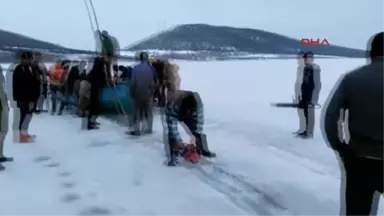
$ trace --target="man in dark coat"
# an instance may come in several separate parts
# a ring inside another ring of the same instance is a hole
[[[100,103],[100,96],[102,88],[110,84],[111,78],[110,70],[108,68],[110,69],[113,58],[113,53],[108,51],[103,51],[101,56],[94,59],[93,66],[91,70],[87,76],[87,80],[88,80],[91,86],[90,91],[90,103],[88,109],[88,113],[87,129],[90,130],[94,129],[98,129],[96,121],[96,117],[97,117],[99,113]]]
[[[14,112],[18,112],[19,126],[18,128],[19,132],[19,137],[17,140],[20,142],[31,142],[34,140],[34,136],[28,133],[29,126],[32,116],[32,114],[35,102],[36,102],[40,92],[40,86],[38,83],[38,72],[33,68],[31,63],[32,59],[32,52],[23,52],[21,55],[21,59],[20,63],[14,68],[12,84],[13,88],[13,100],[16,101],[17,107],[19,109]]]
[[[153,99],[153,94],[155,90],[155,71],[149,62],[148,54],[144,52],[140,54],[140,63],[133,67],[131,80],[130,85],[130,91],[133,107],[133,117],[134,127],[130,134],[131,135],[138,136],[143,133],[148,134],[152,133],[153,115],[152,103]]]
[[[337,83],[328,99],[329,103],[324,112],[324,137],[328,141],[329,147],[336,151],[340,157],[344,166],[345,176],[346,177],[341,188],[345,188],[345,193],[341,194],[342,199],[345,199],[346,213],[341,212],[341,215],[370,215],[371,210],[377,210],[379,196],[375,196],[376,191],[383,194],[383,147],[384,143],[383,134],[384,129],[383,126],[383,80],[384,32],[381,32],[373,37],[371,44],[370,53],[371,62],[348,73],[342,76]],[[347,136],[343,136],[340,130],[339,124],[347,120],[349,133],[349,141]],[[346,111],[349,115],[344,115]]]

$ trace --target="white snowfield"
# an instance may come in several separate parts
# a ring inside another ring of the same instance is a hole
[[[317,117],[315,136],[313,140],[301,140],[293,137],[292,132],[298,129],[298,117],[295,109],[270,107],[271,102],[291,102],[296,74],[296,60],[265,60],[261,61],[194,62],[179,61],[183,88],[200,92],[204,102],[206,113],[206,130],[210,148],[219,155],[212,163],[203,161],[201,165],[188,165],[172,168],[164,166],[165,157],[162,139],[162,125],[158,115],[154,125],[155,135],[134,139],[127,137],[124,133],[127,129],[105,119],[101,119],[101,130],[88,132],[80,130],[80,120],[71,116],[51,116],[47,114],[34,115],[30,131],[38,136],[35,144],[13,144],[11,134],[7,138],[5,145],[6,155],[15,157],[15,162],[5,164],[6,170],[0,173],[1,194],[0,199],[0,215],[159,215],[338,215],[340,206],[339,197],[341,171],[334,152],[328,148],[322,138]],[[316,62],[322,67],[322,88],[320,98],[322,104],[339,76],[343,73],[365,63],[363,59],[323,59]],[[383,214],[383,201],[381,201],[379,214]]]

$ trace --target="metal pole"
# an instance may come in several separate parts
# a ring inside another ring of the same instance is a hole
[[[93,24],[91,15],[89,7],[86,0],[84,0],[84,3],[86,7],[89,20],[93,35],[95,33],[95,29]]]

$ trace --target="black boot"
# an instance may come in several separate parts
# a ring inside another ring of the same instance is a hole
[[[177,154],[175,153],[171,153],[170,158],[170,160],[167,164],[167,166],[177,166],[178,162],[177,158]]]
[[[306,131],[303,132],[296,135],[298,136],[296,137],[304,139],[309,139],[313,137],[314,136]]]
[[[212,152],[208,149],[207,140],[207,138],[205,134],[197,134],[195,135],[196,139],[196,149],[199,154],[205,157],[212,158],[216,157],[216,154]]]
[[[13,157],[10,157],[0,156],[0,163],[5,162],[12,162],[14,160]]]
[[[303,131],[299,129],[300,130],[296,130],[298,131],[292,133],[292,134],[297,135],[301,134],[302,132],[303,134]]]
[[[96,130],[100,128],[96,125],[91,123],[88,123],[87,128],[87,130]]]

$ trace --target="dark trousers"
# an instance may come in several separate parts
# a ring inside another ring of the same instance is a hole
[[[58,86],[50,85],[51,99],[51,112],[54,113],[56,112],[57,105],[58,93],[60,89]]]
[[[99,96],[100,98],[100,93],[101,89],[99,88],[92,88],[91,86],[90,98],[90,102],[88,108],[88,126],[93,124],[95,119],[99,114],[100,105],[100,101]]]
[[[153,122],[153,109],[152,98],[154,98],[150,96],[150,97],[142,99],[140,99],[132,98],[133,112],[133,120],[134,130],[138,132],[141,130],[141,125],[144,121],[147,125],[146,131],[148,132],[152,132]]]
[[[70,100],[70,96],[67,94],[62,95],[64,96],[64,97],[61,102],[60,105],[59,109],[58,114],[62,114],[64,110],[65,107],[69,105],[70,105],[69,100]]]
[[[313,134],[314,130],[315,118],[315,107],[308,107],[312,105],[312,94],[313,90],[311,89],[309,89],[304,92],[303,93],[300,101],[299,102],[299,109],[302,109],[303,111],[304,116],[299,116],[300,118],[304,117],[305,127],[305,131],[310,134]]]
[[[195,137],[196,141],[196,148],[198,152],[207,151],[205,152],[209,151],[208,145],[207,143],[207,139],[206,135],[198,131],[197,132],[196,121],[197,120],[192,117],[185,117],[187,118],[180,119],[180,122],[184,123],[191,132],[194,137]],[[177,130],[177,128],[173,119],[174,118],[167,118],[167,115],[166,118],[168,129],[168,136],[169,150],[171,153],[180,150],[180,143],[176,143],[178,142],[174,139],[174,135],[177,133],[173,130]]]
[[[17,106],[19,110],[19,120],[18,129],[21,131],[28,131],[29,125],[32,118],[33,107],[30,105],[33,103],[29,102],[17,102]]]
[[[158,85],[154,94],[154,98],[157,99],[158,105],[158,107],[164,107],[166,102],[165,91],[166,89],[164,85]]]
[[[346,215],[369,215],[372,207],[377,209],[377,206],[373,205],[374,201],[374,196],[375,192],[383,193],[383,160],[378,160],[366,158],[358,158],[354,156],[348,156],[344,161],[346,173],[345,203],[346,207]]]

